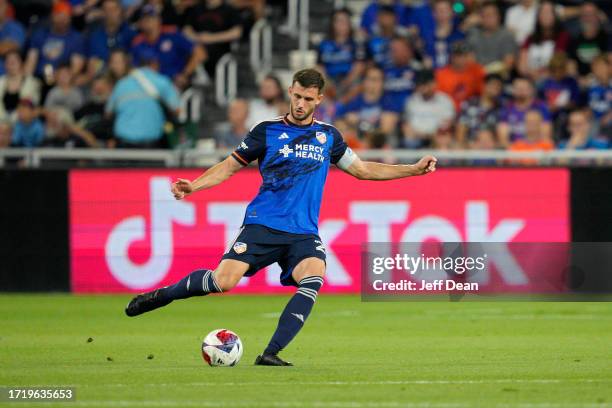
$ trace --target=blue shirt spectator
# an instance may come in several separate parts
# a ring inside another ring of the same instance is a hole
[[[19,103],[17,110],[17,119],[13,128],[12,141],[12,146],[23,147],[35,147],[41,145],[45,136],[45,132],[43,124],[37,117],[32,101],[23,98]]]
[[[574,78],[569,76],[560,79],[548,78],[542,83],[540,91],[542,99],[546,101],[547,105],[551,111],[556,112],[563,109],[567,109],[578,104],[580,99],[580,91],[578,83]]]
[[[362,14],[360,26],[368,35],[372,35],[377,31],[378,19],[378,13],[381,7],[380,2],[375,0],[364,9]],[[400,1],[396,0],[391,7],[395,15],[398,16],[399,24],[406,25],[408,16],[407,9]]]
[[[113,91],[106,105],[106,111],[115,115],[114,130],[115,136],[121,141],[133,144],[143,144],[155,142],[161,139],[166,119],[159,100],[149,93],[139,79],[139,75],[145,78],[145,82],[154,87],[161,100],[172,110],[179,110],[179,97],[176,89],[168,77],[161,74],[148,67],[144,67],[136,70],[118,82]]]
[[[100,60],[104,62],[108,61],[112,50],[117,49],[129,50],[136,33],[128,24],[123,21],[123,13],[120,0],[105,0],[102,5],[102,9],[104,13],[104,19],[101,25],[92,29],[87,39],[88,57]]]
[[[172,28],[164,29],[155,42],[148,42],[144,36],[140,35],[135,38],[131,51],[134,60],[137,64],[141,60],[142,56],[147,54],[151,51],[155,54],[160,62],[160,73],[169,77],[173,78],[184,70],[188,62],[195,45],[183,35]]]
[[[336,82],[342,81],[350,72],[355,62],[363,60],[363,53],[359,45],[353,39],[341,44],[333,40],[329,39],[323,41],[319,44],[318,57],[318,63],[323,66],[327,75]]]
[[[569,135],[568,139],[560,142],[558,147],[562,149],[574,149],[578,150],[595,149],[606,149],[610,147],[610,140],[606,140],[602,138],[597,137],[597,126],[592,123],[591,119],[591,113],[586,109],[580,109],[572,112],[569,116],[567,126],[567,131]]]
[[[406,7],[405,10],[404,24],[408,27],[415,27],[418,29],[418,33],[421,38],[426,38],[433,37],[434,33],[435,23],[432,9],[427,0],[421,1],[414,0],[410,7]]]
[[[4,66],[4,57],[7,52],[16,50],[20,51],[25,43],[26,37],[26,32],[21,24],[13,20],[7,18],[6,13],[6,3],[3,7],[0,1],[0,47],[3,51],[3,53],[0,57],[0,75],[4,75],[5,71]]]
[[[600,120],[604,116],[612,111],[612,81],[607,84],[608,85],[595,82],[586,88],[587,99],[588,105],[593,113],[596,120]]]
[[[36,67],[34,73],[38,76],[43,76],[44,72],[45,66],[49,65],[55,68],[61,63],[69,62],[71,57],[76,54],[82,56],[85,54],[84,49],[84,41],[81,34],[73,30],[63,33],[55,33],[48,29],[44,29],[33,33],[31,40],[31,49],[38,50],[38,57]]]
[[[464,33],[460,31],[454,18],[454,14],[451,0],[443,0],[441,1],[436,1],[433,6],[433,11],[434,23],[430,30],[420,33],[420,35],[423,40],[425,53],[432,63],[433,68],[440,68],[446,66],[450,60],[450,45],[456,41],[463,40],[465,37]]]
[[[401,113],[407,99],[412,93],[415,87],[414,80],[415,72],[418,67],[413,59],[413,51],[408,39],[397,37],[391,40],[390,49],[392,64],[384,70],[384,91],[386,96],[391,102],[393,112]]]

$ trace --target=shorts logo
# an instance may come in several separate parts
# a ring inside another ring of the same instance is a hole
[[[240,242],[236,242],[233,247],[234,252],[238,253],[236,254],[241,254],[247,251],[247,244],[245,243]]]
[[[318,250],[324,253],[326,253],[325,247],[324,246],[321,241],[317,240],[315,240],[314,243],[317,244],[315,250]]]
[[[327,139],[326,134],[323,132],[316,132],[316,138],[321,144],[325,144],[325,143]]]

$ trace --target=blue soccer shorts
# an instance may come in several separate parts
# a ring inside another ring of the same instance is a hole
[[[305,258],[314,257],[321,259],[325,262],[326,258],[325,249],[319,236],[314,234],[294,234],[273,229],[257,224],[249,224],[242,227],[238,236],[221,259],[232,259],[244,262],[251,265],[244,276],[253,276],[261,269],[277,262],[282,270],[280,281],[283,286],[298,286],[292,276],[293,270],[297,264]]]

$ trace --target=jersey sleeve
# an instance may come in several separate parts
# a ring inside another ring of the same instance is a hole
[[[333,137],[333,142],[331,151],[330,160],[332,164],[337,164],[343,156],[347,150],[348,146],[344,140],[342,136],[338,130],[334,128],[332,133]]]
[[[244,139],[232,154],[231,156],[242,165],[245,166],[264,155],[266,150],[266,127],[263,123],[259,123],[252,128]]]

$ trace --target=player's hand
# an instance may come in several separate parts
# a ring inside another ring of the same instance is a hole
[[[433,156],[429,155],[426,155],[419,160],[415,165],[418,172],[418,175],[422,175],[430,173],[436,170],[437,159]]]
[[[188,180],[180,178],[172,184],[171,191],[175,198],[175,199],[180,200],[187,196],[193,192],[193,188],[192,183]]]

